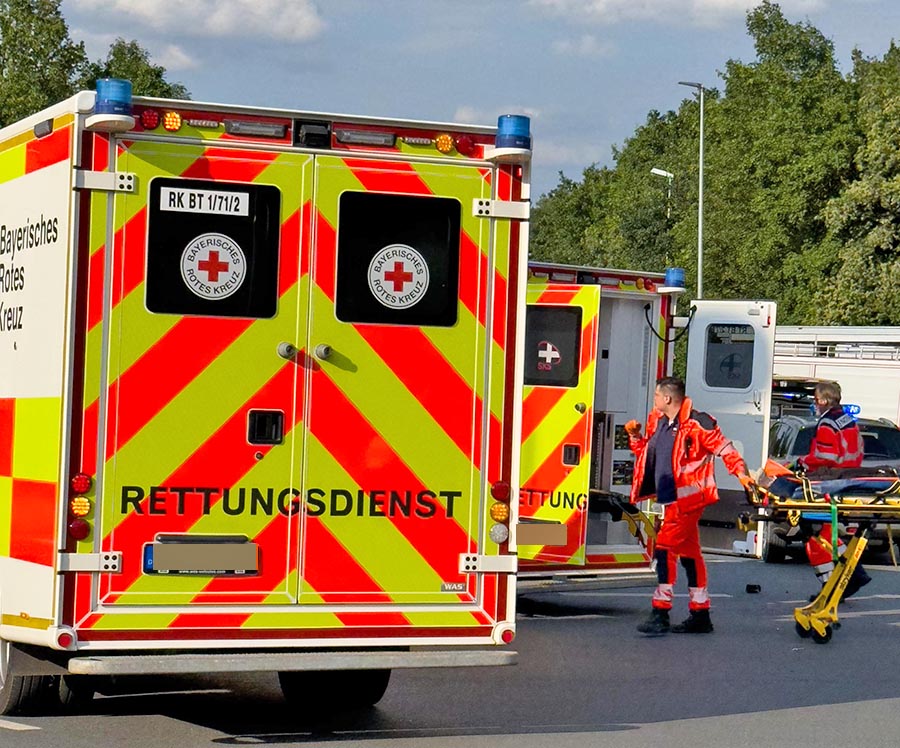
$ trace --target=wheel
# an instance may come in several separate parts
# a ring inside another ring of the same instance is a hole
[[[93,700],[96,689],[94,679],[89,676],[63,675],[58,678],[58,696],[60,705],[67,711],[76,712],[84,711]]]
[[[775,532],[775,523],[771,522],[764,522],[762,536],[762,560],[767,563],[784,563],[786,556],[786,544],[784,539]]]
[[[819,644],[825,644],[829,642],[832,636],[832,626],[826,626],[824,635],[819,634],[813,630],[811,633],[814,641]]]
[[[43,712],[48,705],[48,694],[51,682],[52,676],[36,675],[16,675],[12,666],[12,644],[0,638],[0,715],[6,715],[36,713]]]
[[[279,672],[279,681],[283,694],[288,702],[306,712],[342,712],[374,706],[383,696],[390,680],[391,670],[387,669],[372,670],[304,671],[291,671]]]
[[[802,638],[809,638],[811,634],[811,630],[805,629],[799,622],[795,622],[795,629],[797,634]]]

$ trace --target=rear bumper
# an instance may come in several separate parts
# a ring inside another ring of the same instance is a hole
[[[165,675],[207,673],[355,670],[483,666],[500,666],[517,664],[518,652],[506,650],[479,650],[461,651],[413,650],[404,652],[392,651],[303,652],[193,653],[172,654],[75,656],[68,660],[68,672],[80,675]]]

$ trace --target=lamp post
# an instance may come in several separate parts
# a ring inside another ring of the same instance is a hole
[[[702,300],[703,296],[703,202],[704,176],[704,85],[697,82],[679,81],[678,84],[694,88],[699,92],[700,114],[699,143],[699,179],[698,202],[698,217],[697,298]]]
[[[650,170],[651,175],[661,176],[667,179],[667,203],[666,201],[667,212],[666,216],[668,221],[669,217],[670,219],[671,207],[672,187],[674,174],[668,171],[655,167]]]

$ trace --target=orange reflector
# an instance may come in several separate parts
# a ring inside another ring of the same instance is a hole
[[[182,118],[179,113],[170,111],[165,113],[163,120],[163,126],[166,131],[178,131],[182,125]]]
[[[450,152],[454,149],[455,145],[453,137],[448,134],[440,134],[434,139],[435,146],[438,151],[445,154]]]
[[[497,522],[504,522],[508,521],[510,514],[510,508],[508,504],[497,502],[492,505],[490,509],[490,515],[493,520]]]

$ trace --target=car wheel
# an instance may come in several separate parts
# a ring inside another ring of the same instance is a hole
[[[775,523],[771,522],[764,522],[762,532],[762,560],[767,563],[784,563],[786,556],[786,543],[784,539],[775,532]]]

